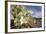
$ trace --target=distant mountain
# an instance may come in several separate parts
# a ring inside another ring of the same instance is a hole
[[[43,17],[35,16],[31,15],[33,14],[28,14],[28,16],[32,16],[34,18],[41,18]]]

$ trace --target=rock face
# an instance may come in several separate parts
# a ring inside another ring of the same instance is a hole
[[[33,18],[36,19],[36,23],[31,27],[36,28],[42,27],[42,18]]]
[[[11,14],[13,17],[14,18],[11,23],[11,28],[30,28],[35,27],[36,22],[37,23],[36,19],[35,19],[31,16],[29,16],[27,15],[32,13],[32,11],[29,12],[24,6],[14,6],[14,9],[12,9],[13,11],[12,10]]]

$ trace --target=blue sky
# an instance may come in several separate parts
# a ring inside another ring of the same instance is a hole
[[[42,9],[41,8],[43,7],[39,6],[26,6],[27,9],[32,11],[33,12],[32,15],[33,17],[42,18]]]

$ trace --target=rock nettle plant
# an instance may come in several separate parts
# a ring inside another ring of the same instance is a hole
[[[18,5],[14,6],[14,8],[11,14],[12,14],[12,15],[14,19],[14,24],[16,28],[24,28],[28,27],[26,28],[30,27],[29,28],[33,26],[35,20],[32,18],[33,17],[28,15],[32,13],[32,11],[27,10],[26,7],[22,6],[16,6]]]

